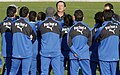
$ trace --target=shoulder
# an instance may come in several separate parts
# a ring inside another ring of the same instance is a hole
[[[68,31],[69,34],[73,28],[74,30],[75,25],[74,25],[70,27]]]
[[[89,27],[88,24],[87,24],[82,21],[79,23],[84,26],[90,31],[93,29]]]

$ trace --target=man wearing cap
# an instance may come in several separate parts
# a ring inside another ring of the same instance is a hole
[[[41,74],[39,75],[48,75],[49,68],[50,62],[51,64],[53,69],[54,75],[61,75],[60,72],[60,59],[61,51],[60,47],[61,49],[60,42],[61,44],[60,40],[61,28],[62,28],[59,22],[58,22],[53,18],[55,11],[55,9],[51,7],[48,7],[46,10],[46,17],[45,21],[42,22],[39,26],[39,30],[41,34],[41,48],[40,52],[41,56]]]

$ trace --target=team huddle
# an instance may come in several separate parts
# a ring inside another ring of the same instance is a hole
[[[114,13],[113,9],[113,5],[110,3],[106,3],[104,6],[104,10],[100,12],[97,12],[94,17],[95,23],[94,27],[90,28],[88,25],[83,22],[84,16],[84,15],[83,11],[79,9],[74,11],[74,15],[72,17],[70,14],[66,14],[65,11],[66,6],[65,2],[61,1],[57,1],[56,6],[57,11],[55,14],[55,9],[52,7],[48,7],[45,12],[39,12],[38,14],[34,11],[29,11],[28,7],[24,6],[20,8],[13,4],[8,6],[5,19],[0,23],[0,30],[2,42],[1,44],[2,46],[2,56],[4,57],[5,63],[2,75],[50,75],[51,70],[52,70],[54,75],[63,75],[66,73],[63,71],[67,70],[67,75],[78,75],[79,73],[79,69],[81,70],[83,75],[96,75],[96,71],[99,67],[99,71],[100,75],[120,75],[119,70],[119,47],[120,25],[120,16]],[[17,16],[18,10],[19,8],[19,16]]]

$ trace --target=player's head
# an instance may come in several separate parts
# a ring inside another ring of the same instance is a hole
[[[15,17],[16,9],[15,7],[11,6],[10,5],[7,9],[7,17]]]
[[[103,13],[103,17],[104,21],[110,21],[112,19],[113,15],[114,12],[111,10],[104,10]]]
[[[29,14],[29,21],[31,21],[35,22],[36,21],[37,13],[34,11],[30,11]]]
[[[104,6],[104,10],[113,10],[113,5],[110,3],[106,3]]]
[[[64,11],[66,8],[66,3],[63,1],[58,1],[56,4],[56,8],[58,12],[64,12]]]
[[[55,9],[52,7],[48,7],[46,10],[46,16],[49,17],[53,17],[55,12]]]
[[[64,20],[64,25],[70,27],[73,25],[73,20],[71,15],[70,14],[66,14],[68,15],[65,15]]]
[[[81,11],[83,10],[78,9],[77,11],[76,9],[74,13],[75,21],[82,21],[84,16],[83,12]]]
[[[37,20],[41,20],[41,21],[45,20],[46,16],[47,15],[43,12],[38,12],[37,16]]]
[[[20,17],[28,17],[29,11],[29,10],[26,6],[22,6],[24,7],[21,7],[19,14],[20,14]]]
[[[103,21],[103,12],[97,12],[94,17],[96,23],[102,23]]]
[[[16,8],[16,16],[18,13],[19,7],[18,6],[14,4],[10,4],[9,6],[12,6]]]

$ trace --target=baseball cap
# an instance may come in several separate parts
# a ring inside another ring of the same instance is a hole
[[[46,16],[50,17],[54,16],[55,10],[53,7],[48,7],[46,10]]]

